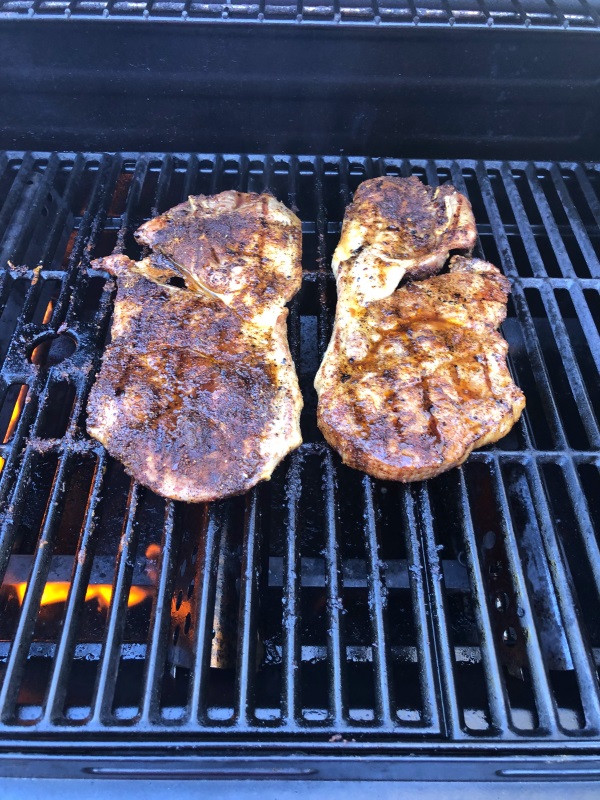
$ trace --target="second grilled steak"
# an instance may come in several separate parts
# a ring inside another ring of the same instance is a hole
[[[448,186],[434,192],[416,186],[417,179],[385,179],[362,183],[344,221],[341,240],[332,261],[339,295],[332,338],[315,381],[318,397],[318,423],[323,434],[347,464],[382,479],[413,481],[432,477],[463,462],[474,448],[501,438],[510,430],[524,407],[524,396],[513,382],[506,365],[507,343],[496,329],[505,317],[509,283],[494,266],[481,260],[457,256],[450,259],[450,272],[396,286],[404,274],[417,278],[440,271],[451,250],[459,247],[469,251],[475,240],[475,226],[468,201]],[[450,198],[454,214],[445,214],[440,198]],[[384,237],[385,252],[377,242]]]
[[[154,246],[154,253],[137,263],[124,256],[112,256],[93,263],[117,277],[117,292],[111,336],[98,378],[89,396],[87,428],[137,481],[166,497],[191,502],[206,501],[245,491],[269,475],[284,456],[301,443],[299,422],[302,400],[287,341],[285,304],[301,285],[301,235],[299,219],[273,197],[226,192],[216,196],[193,198],[139,229],[138,238]]]

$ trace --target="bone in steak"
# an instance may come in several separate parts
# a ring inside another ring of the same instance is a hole
[[[301,443],[299,423],[302,400],[287,340],[285,303],[298,291],[301,281],[301,225],[296,216],[272,197],[228,191],[212,197],[194,197],[139,228],[136,239],[153,247],[153,253],[137,263],[119,254],[92,263],[117,277],[117,291],[110,341],[88,403],[88,432],[101,442],[136,480],[164,497],[191,502],[207,501],[248,490],[260,480],[267,479],[284,456]]]
[[[455,255],[450,261],[449,272],[399,287],[378,275],[386,269],[383,258],[373,267],[375,278],[371,285],[364,263],[358,268],[347,239],[333,258],[339,294],[333,335],[314,384],[319,395],[318,424],[328,442],[339,451],[345,463],[381,479],[409,481],[427,479],[462,463],[473,449],[503,437],[519,417],[525,403],[523,394],[514,384],[506,365],[507,343],[496,329],[505,317],[509,283],[491,263]],[[420,275],[424,260],[431,266],[435,250],[439,270],[453,234],[447,229],[439,236],[431,233],[432,249],[428,252],[422,241],[410,269]],[[461,229],[462,243],[470,242],[474,234],[470,223]],[[397,178],[397,193],[402,194],[407,182]],[[388,285],[386,297],[370,287]],[[470,215],[469,206],[463,205],[462,221]],[[405,261],[409,260],[409,249],[404,246]],[[363,282],[370,288],[358,291]],[[468,203],[464,198],[457,205]]]

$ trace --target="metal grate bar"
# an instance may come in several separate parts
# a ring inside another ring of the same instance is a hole
[[[343,654],[341,612],[342,612],[341,575],[338,550],[336,508],[336,480],[331,452],[327,451],[323,458],[325,503],[325,541],[324,552],[326,563],[326,576],[328,635],[329,698],[332,723],[335,729],[345,727],[347,716],[347,707],[345,695],[344,666],[345,658]]]
[[[600,332],[595,323],[585,299],[581,286],[576,283],[565,288],[569,289],[569,295],[574,307],[579,321],[583,329],[589,348],[590,354],[594,361],[597,370],[600,372]]]
[[[135,163],[135,167],[128,191],[125,209],[121,218],[121,225],[117,237],[117,241],[113,253],[123,253],[127,245],[126,239],[133,225],[133,221],[132,217],[139,203],[140,196],[142,189],[148,170],[148,162],[146,158],[138,158]],[[128,173],[121,173],[122,176]]]
[[[247,502],[244,526],[244,553],[240,593],[240,613],[235,716],[239,727],[246,727],[253,718],[254,696],[254,676],[256,660],[256,624],[257,604],[256,597],[258,589],[259,565],[260,561],[261,529],[258,511],[258,499],[259,489],[254,488],[249,494]]]
[[[94,185],[92,196],[77,231],[77,235],[70,254],[68,266],[69,272],[73,272],[81,265],[88,266],[97,243],[98,237],[105,223],[109,207],[120,166],[119,160],[113,156],[104,155],[100,160],[97,178]]]
[[[0,264],[4,265],[7,260],[17,266],[24,254],[24,250],[29,241],[39,217],[39,213],[57,173],[60,163],[57,155],[53,154],[48,161],[48,165],[42,174],[35,172],[30,173],[29,178],[25,184],[25,195],[28,201],[26,207],[23,203],[14,211],[18,223],[10,226],[2,242],[0,253]],[[38,177],[38,181],[33,180]],[[31,189],[27,190],[28,185]]]
[[[294,726],[299,712],[299,685],[298,676],[300,660],[298,632],[299,594],[299,549],[297,527],[301,487],[302,453],[291,455],[286,481],[286,538],[284,554],[284,590],[282,600],[283,624],[283,681],[282,698],[283,702],[282,719],[286,726]]]
[[[118,660],[127,611],[127,601],[131,585],[134,558],[137,545],[138,531],[134,523],[139,500],[140,486],[133,481],[130,491],[125,522],[118,553],[112,596],[101,658],[91,711],[91,721],[99,726],[111,717],[111,709],[118,670]]]
[[[568,25],[568,24],[562,11],[554,0],[546,0],[547,5],[560,24],[564,27]]]
[[[195,579],[197,603],[194,616],[196,621],[194,647],[194,663],[191,678],[189,700],[188,698],[189,719],[192,723],[206,720],[205,700],[207,679],[210,661],[213,619],[215,602],[215,591],[219,542],[224,522],[224,503],[217,503],[205,508],[203,524],[199,537],[199,550],[197,560],[197,570]]]
[[[525,171],[527,176],[529,186],[531,190],[543,222],[544,227],[557,257],[562,274],[566,277],[577,277],[557,224],[547,199],[538,179],[535,168],[532,164],[528,164]]]
[[[50,565],[54,538],[60,513],[60,509],[64,494],[68,462],[68,456],[63,456],[58,465],[40,536],[37,545],[30,576],[21,608],[17,629],[13,639],[0,694],[0,717],[5,723],[10,721],[14,715],[14,709],[18,688],[33,632],[43,590]]]
[[[594,527],[587,502],[573,460],[568,458],[561,464],[572,504],[575,511],[578,523],[578,534],[581,538],[587,555],[591,572],[593,576],[597,594],[600,599],[600,547],[594,532]]]
[[[81,269],[88,268],[101,231],[105,223],[119,167],[119,161],[114,157],[104,155],[100,160],[97,178],[94,185],[90,201],[79,226],[68,261],[68,276],[75,276]],[[71,300],[70,281],[63,282],[59,297],[56,302],[53,317],[53,323],[58,325],[66,314]]]
[[[506,552],[518,602],[524,612],[521,622],[525,635],[525,644],[531,671],[531,679],[534,690],[539,726],[542,730],[556,734],[557,727],[556,706],[549,683],[526,581],[523,569],[515,532],[513,527],[511,513],[504,483],[501,476],[499,462],[495,460],[492,467],[492,476],[496,498],[502,511],[501,524],[506,546]]]
[[[561,553],[561,547],[556,536],[553,523],[542,486],[538,465],[533,460],[528,463],[529,480],[535,500],[536,511],[541,517],[540,531],[548,554],[548,563],[557,592],[557,598],[564,624],[564,628],[571,652],[574,664],[586,721],[585,731],[592,735],[597,735],[600,728],[600,697],[597,674],[590,646],[585,642],[579,621],[581,617],[572,594],[570,581],[564,559],[555,555]]]
[[[0,181],[4,180],[8,170],[9,159],[8,154],[3,150],[0,154]],[[3,203],[0,200],[0,211],[2,208]]]
[[[567,447],[567,440],[562,421],[557,406],[535,327],[522,289],[518,280],[513,279],[512,286],[512,296],[520,323],[523,329],[525,345],[527,352],[548,420],[557,446],[563,448]],[[489,179],[482,165],[478,165],[477,174],[479,182],[500,254],[510,250],[502,219],[493,193]],[[511,256],[512,269],[514,267]]]
[[[100,725],[110,718],[113,699],[118,673],[118,666],[127,610],[127,600],[130,592],[133,567],[139,532],[134,522],[139,500],[140,492],[144,490],[134,482],[131,488],[126,519],[118,555],[115,576],[103,650],[91,712],[91,721]],[[123,252],[133,222],[132,217],[134,210],[138,205],[142,188],[148,169],[148,162],[146,158],[136,159],[134,171],[129,187],[113,254]],[[122,171],[124,162],[119,165]]]
[[[528,15],[521,4],[520,0],[511,0],[512,4],[515,8],[522,22],[529,28],[531,21]]]
[[[387,663],[385,623],[384,619],[386,602],[385,587],[380,558],[373,501],[373,480],[365,475],[362,482],[365,513],[365,531],[367,562],[367,577],[370,614],[372,629],[372,643],[375,680],[376,716],[381,725],[389,725],[392,718],[392,703],[391,696],[392,682]]]
[[[508,702],[494,641],[494,635],[484,588],[485,584],[479,559],[476,540],[463,470],[460,468],[460,500],[461,520],[474,609],[479,634],[483,665],[485,669],[491,725],[494,731],[499,734],[510,730],[508,715]]]
[[[469,198],[469,192],[460,165],[454,161],[451,164],[450,168],[452,184],[463,194],[472,201],[472,198]],[[477,240],[475,246],[473,249],[473,256],[485,259],[485,257],[481,243],[480,237],[478,231]]]
[[[435,684],[432,649],[433,645],[430,631],[420,543],[418,538],[414,499],[410,489],[402,485],[403,524],[406,547],[414,622],[417,638],[417,650],[419,669],[419,680],[422,704],[422,720],[425,727],[438,729],[440,725],[438,702],[438,692],[434,690]]]
[[[533,321],[523,290],[519,283],[515,281],[512,286],[512,296],[520,323],[523,329],[526,350],[536,381],[536,386],[542,399],[544,411],[549,422],[556,445],[559,449],[568,449],[568,444],[562,420],[559,413],[554,394]]]
[[[24,156],[14,181],[0,209],[0,231],[6,231],[9,221],[18,205],[20,199],[24,193],[25,187],[33,172],[34,164],[34,160],[31,153],[24,154]],[[5,265],[1,263],[1,268],[4,269]]]
[[[171,599],[173,589],[175,561],[177,549],[174,533],[176,513],[174,501],[168,501],[166,505],[164,528],[161,546],[161,553],[159,569],[159,580],[150,623],[146,657],[146,666],[140,713],[140,720],[147,724],[155,721],[159,718],[160,684],[163,676],[167,654],[167,641],[170,617]]]
[[[579,0],[580,3],[584,11],[593,21],[596,25],[600,25],[600,16],[595,8],[591,6],[588,0]]]
[[[107,459],[104,449],[100,447],[91,493],[77,550],[77,556],[73,562],[73,570],[71,578],[71,586],[64,614],[63,624],[54,659],[45,704],[44,720],[47,726],[57,722],[62,716],[73,654],[79,619],[83,610],[85,595],[92,567],[95,542],[97,534],[96,515]]]
[[[500,257],[502,269],[506,275],[512,279],[518,277],[518,273],[500,212],[498,208],[492,185],[485,166],[482,162],[477,162],[476,175],[480,189],[491,225],[493,234]]]
[[[563,207],[592,277],[600,277],[600,263],[591,242],[586,229],[576,209],[560,171],[557,165],[553,164],[550,169],[550,174]]]
[[[250,168],[249,164],[249,160],[246,155],[242,155],[239,159],[238,166],[238,172],[239,176],[238,185],[238,191],[243,192],[249,191],[249,172]]]
[[[551,324],[553,333],[563,359],[563,366],[567,375],[574,398],[578,407],[581,420],[592,448],[596,449],[600,448],[600,435],[594,409],[586,388],[561,314],[553,291],[544,283],[539,289]]]
[[[169,188],[173,178],[174,166],[172,154],[167,154],[161,164],[159,176],[155,193],[153,205],[150,213],[154,217],[166,210],[166,199]]]
[[[527,252],[528,258],[531,264],[533,272],[536,277],[545,277],[547,273],[530,223],[528,219],[521,198],[510,169],[509,165],[503,164],[501,168],[501,173],[505,189],[513,210],[519,231]]]
[[[284,587],[282,599],[282,724],[292,728],[296,725],[301,711],[299,677],[301,658],[299,646],[299,610],[300,592],[299,577],[300,573],[299,562],[300,546],[298,536],[298,520],[299,506],[302,488],[301,482],[304,459],[302,449],[290,455],[285,484],[286,510],[286,539],[284,549]],[[300,316],[299,307],[300,297],[296,295],[289,307],[288,336],[291,354],[295,364],[300,364]],[[297,157],[290,157],[288,171],[287,204],[292,210],[297,211],[297,195],[299,176],[299,165]]]
[[[443,692],[444,718],[447,732],[454,739],[460,738],[462,733],[457,695],[453,672],[452,647],[449,634],[449,628],[443,591],[444,575],[440,563],[435,536],[429,496],[428,484],[423,481],[418,490],[419,519],[421,523],[425,545],[426,573],[428,577],[428,592],[431,599],[430,603],[435,634],[438,643],[437,655]]]
[[[577,178],[580,187],[595,220],[597,226],[600,226],[600,201],[591,183],[587,173],[581,165],[579,164],[573,166],[573,170]],[[594,170],[598,170],[595,166]]]
[[[53,260],[57,255],[61,256],[63,254],[56,252],[62,236],[64,235],[69,213],[74,201],[75,194],[82,177],[85,166],[85,159],[81,154],[77,154],[72,167],[69,172],[66,186],[62,196],[61,206],[53,221],[51,229],[41,255],[40,262],[45,268],[53,266]]]
[[[223,166],[223,157],[219,154],[214,159],[214,164],[211,176],[211,183],[210,190],[211,194],[217,193],[219,191],[222,184]],[[186,181],[185,194],[187,195],[190,190],[191,183],[188,179],[193,173],[192,170],[192,162],[191,159],[188,163],[188,170],[186,176]]]

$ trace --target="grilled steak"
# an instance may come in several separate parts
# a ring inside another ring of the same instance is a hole
[[[450,251],[470,251],[476,242],[476,227],[470,204],[466,198],[448,184],[435,189],[424,185],[418,178],[381,177],[365,181],[358,187],[352,204],[346,209],[340,240],[333,257],[332,266],[338,282],[338,295],[341,287],[362,305],[368,302],[386,297],[398,286],[403,277],[418,279],[437,273],[448,259]]]
[[[245,491],[263,479],[267,479],[284,456],[301,443],[299,420],[302,400],[287,341],[285,303],[298,291],[301,280],[301,227],[297,217],[274,198],[230,191],[211,197],[194,197],[141,227],[135,236],[153,247],[153,253],[138,263],[118,254],[93,263],[117,277],[117,290],[110,342],[88,403],[88,432],[100,441],[136,480],[164,497],[191,502],[207,501]]]
[[[453,201],[462,210],[456,219],[463,221],[455,239],[448,228],[438,235],[430,217],[425,214],[430,250],[421,235],[412,260],[408,241],[417,234],[400,231],[397,252],[403,253],[402,268],[392,262],[393,280],[386,273],[386,261],[381,255],[367,263],[361,250],[350,245],[348,231],[363,228],[362,240],[371,242],[376,237],[367,230],[373,218],[375,231],[384,229],[374,200],[371,215],[361,221],[356,215],[357,200],[350,209],[351,227],[344,222],[342,240],[333,260],[338,289],[338,302],[333,336],[314,383],[319,396],[318,424],[328,442],[339,451],[345,463],[381,479],[409,481],[427,479],[462,463],[473,449],[503,437],[519,417],[525,403],[523,394],[514,384],[506,365],[507,343],[496,330],[505,317],[509,283],[491,263],[455,255],[449,262],[449,272],[396,288],[401,270],[418,276],[441,267],[449,249],[455,249],[459,240],[464,248],[473,243],[472,217],[466,199]],[[417,191],[412,180],[407,194],[413,197]],[[387,200],[380,216],[389,220]],[[362,194],[359,187],[358,200],[371,193],[368,187]],[[386,252],[395,252],[390,238]],[[397,226],[408,224],[407,214]],[[379,187],[389,179],[379,179]],[[417,217],[411,210],[411,223]]]

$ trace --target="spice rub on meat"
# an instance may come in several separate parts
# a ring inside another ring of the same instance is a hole
[[[492,264],[468,257],[452,256],[447,273],[409,282],[400,288],[392,281],[385,296],[358,290],[365,274],[353,274],[356,264],[353,258],[340,258],[337,252],[333,259],[339,295],[333,335],[314,384],[319,395],[318,424],[328,442],[341,454],[344,463],[382,479],[412,481],[430,478],[463,462],[473,449],[503,437],[518,419],[525,404],[523,394],[513,382],[506,363],[508,345],[497,329],[505,317],[510,284]],[[440,249],[438,236],[432,236],[430,250],[420,245],[411,269],[419,275],[423,261],[433,264],[432,251],[439,252],[438,271],[448,254],[446,242]],[[386,270],[383,260],[374,270]],[[375,284],[381,287],[385,283],[376,277]]]
[[[99,440],[136,480],[164,497],[190,502],[207,501],[245,491],[269,476],[285,455],[301,443],[299,423],[302,400],[287,340],[285,305],[298,290],[301,282],[301,227],[296,215],[270,196],[227,191],[213,197],[195,197],[140,227],[135,237],[154,248],[152,254],[137,263],[120,254],[98,260],[92,265],[116,276],[117,289],[110,341],[88,403],[88,433]]]
[[[440,272],[451,251],[470,252],[476,241],[476,226],[469,201],[452,186],[444,185],[435,189],[425,185],[417,178],[382,177],[364,181],[357,189],[352,204],[346,209],[340,240],[333,257],[332,267],[338,283],[338,295],[341,284],[361,304],[389,296],[403,278],[418,279]]]

